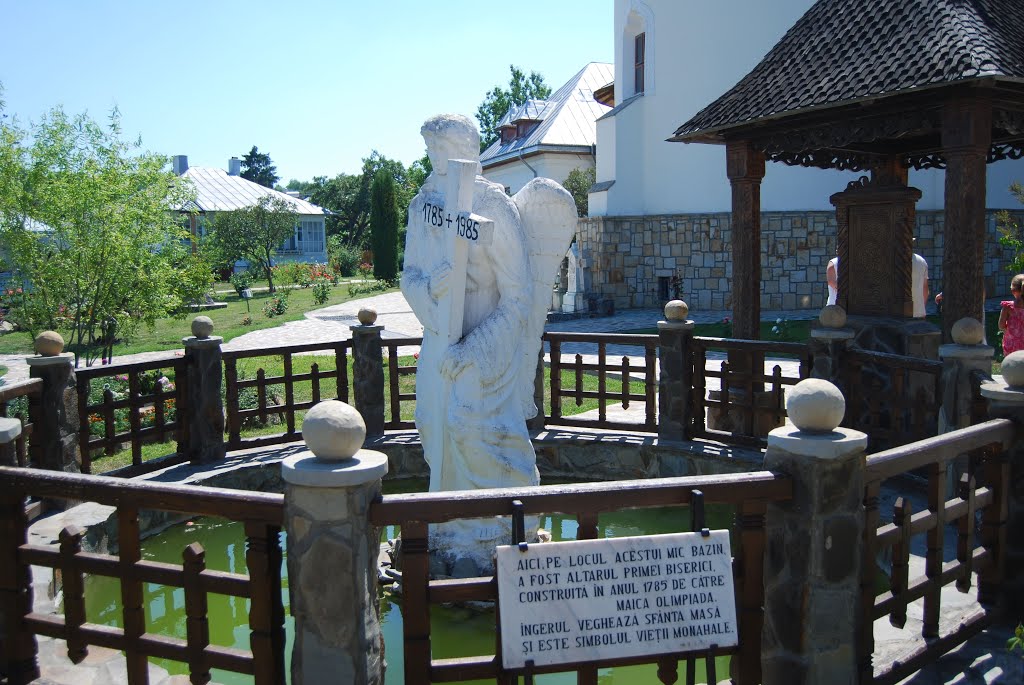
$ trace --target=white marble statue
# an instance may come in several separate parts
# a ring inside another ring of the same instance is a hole
[[[543,325],[557,268],[577,224],[573,199],[561,186],[547,179],[535,179],[510,199],[499,184],[491,183],[478,174],[479,135],[473,121],[458,115],[442,115],[429,119],[421,128],[433,170],[410,205],[401,290],[425,329],[418,363],[416,421],[430,471],[430,491],[440,491],[535,485],[539,482],[535,455],[525,423],[537,410],[532,399]],[[438,528],[432,537],[454,552],[448,557],[469,556],[483,569],[491,568],[490,548],[505,532],[504,524],[458,523]]]

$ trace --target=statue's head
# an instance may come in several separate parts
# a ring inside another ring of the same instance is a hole
[[[472,120],[465,116],[454,114],[442,114],[430,118],[422,125],[421,132],[427,147],[427,151],[434,173],[443,176],[447,174],[447,160],[452,159],[478,160],[479,155],[480,136],[476,126]]]

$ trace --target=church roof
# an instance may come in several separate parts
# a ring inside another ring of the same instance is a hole
[[[481,154],[480,160],[483,168],[536,151],[567,149],[571,151],[589,152],[590,148],[596,141],[596,120],[610,109],[594,100],[594,91],[608,83],[613,77],[613,64],[593,62],[585,66],[546,100],[531,100],[510,110],[502,120],[501,124],[511,124],[520,119],[539,120],[539,124],[528,134],[504,144],[499,139]]]
[[[938,86],[986,79],[1007,82],[1024,92],[1024,0],[819,0],[745,78],[678,128],[671,140],[691,142],[722,142],[729,129],[760,120],[779,119],[801,113],[922,90]]]

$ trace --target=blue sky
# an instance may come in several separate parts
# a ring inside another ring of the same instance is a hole
[[[187,154],[191,165],[226,167],[228,157],[245,154],[254,144],[271,156],[283,181],[359,171],[360,161],[374,149],[407,165],[424,154],[418,127],[427,117],[447,110],[472,116],[490,87],[507,84],[509,64],[540,72],[555,89],[588,62],[613,60],[612,0],[518,0],[502,3],[473,0],[345,0],[285,3],[227,0],[133,1],[0,0],[4,27],[0,50],[0,79],[7,112],[25,125],[59,103],[69,113],[85,112],[102,121],[116,105],[127,137],[141,136],[144,148],[164,154]]]

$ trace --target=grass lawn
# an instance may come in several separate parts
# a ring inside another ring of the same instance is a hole
[[[349,296],[348,285],[340,284],[333,288],[329,299],[322,305],[314,304],[312,288],[287,289],[289,302],[287,313],[269,319],[262,311],[264,305],[272,296],[266,292],[256,292],[248,304],[232,290],[228,293],[218,293],[217,300],[228,303],[226,308],[190,313],[182,317],[159,319],[152,329],[144,326],[126,343],[119,343],[114,348],[114,355],[120,355],[177,349],[182,347],[181,339],[192,334],[190,328],[192,318],[197,314],[207,315],[214,321],[215,334],[223,337],[226,343],[235,337],[251,331],[277,326],[289,321],[302,319],[306,311],[337,304],[367,296],[363,295]],[[15,332],[0,337],[0,353],[13,354],[32,354],[32,341],[28,332]],[[247,315],[253,323],[247,325],[242,323]]]
[[[254,379],[259,369],[263,369],[267,377],[277,377],[283,374],[283,359],[279,356],[240,359],[237,366],[239,379]],[[334,370],[334,355],[298,355],[293,358],[293,374],[308,374],[314,362],[324,372]],[[92,473],[102,473],[131,464],[131,449],[126,449],[109,456],[94,455],[92,461]],[[283,416],[281,420],[274,419],[263,426],[253,425],[243,426],[241,433],[243,438],[280,434],[285,431]],[[598,408],[598,400],[586,399],[579,405],[570,398],[562,398],[562,416],[571,416]],[[146,444],[142,448],[142,460],[146,461],[174,452],[174,442]],[[293,391],[296,403],[312,399],[312,385],[310,380],[294,384]],[[336,384],[332,376],[320,382],[320,396],[324,399],[336,397]],[[415,392],[415,375],[402,375],[400,379],[400,390],[403,394]],[[400,408],[401,420],[414,421],[415,401],[404,401]],[[268,404],[273,404],[275,395],[283,402],[284,384],[267,385]],[[256,407],[255,390],[247,389],[239,402],[243,409]],[[562,372],[562,388],[567,389],[575,388],[575,372],[565,368]],[[583,388],[595,392],[598,388],[597,375],[583,374]],[[386,418],[390,419],[390,388],[387,366],[385,365],[385,396]],[[621,381],[608,377],[606,384],[608,393],[621,392]],[[630,393],[643,394],[643,383],[635,379],[630,381]],[[410,356],[399,358],[399,366],[412,366],[415,360]],[[305,411],[297,411],[295,422],[300,431]],[[545,397],[545,415],[550,414],[550,395]],[[550,387],[550,372],[545,368],[545,387]],[[350,357],[348,370],[350,382],[352,377],[352,361]],[[617,405],[618,401],[608,401],[607,406]]]

